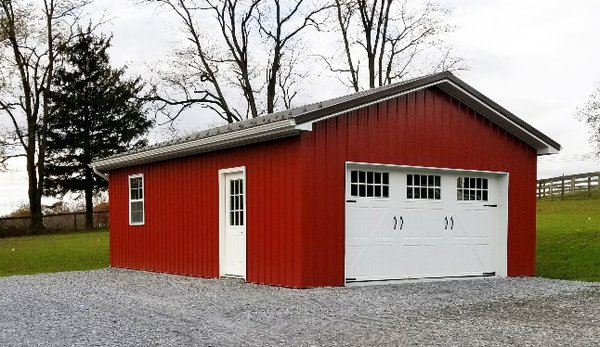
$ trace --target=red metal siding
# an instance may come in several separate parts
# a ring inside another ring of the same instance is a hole
[[[299,181],[302,174],[298,154],[300,137],[296,137],[238,148],[135,167],[110,171],[109,189],[111,201],[110,260],[111,266],[205,277],[219,277],[219,249],[218,170],[226,168],[246,166],[247,190],[247,280],[251,282],[298,287],[302,286],[300,271],[300,205],[301,201]],[[130,226],[128,218],[128,174],[144,173],[145,203],[145,226]]]
[[[305,167],[303,198],[306,203],[302,212],[304,239],[304,286],[344,285],[344,185],[346,161],[407,165],[509,172],[508,276],[534,275],[535,245],[535,203],[536,151],[456,100],[436,89],[427,89],[319,122],[314,124],[313,132],[302,133],[302,150]]]
[[[535,199],[536,151],[441,91],[432,88],[383,102],[316,123],[312,131],[299,136],[110,172],[111,224],[110,262],[112,266],[206,277],[218,277],[219,240],[218,169],[245,166],[247,182],[247,280],[251,282],[294,287],[344,285],[344,183],[346,161],[382,163],[509,172],[508,275],[533,275],[535,251]],[[146,220],[145,226],[128,226],[128,174],[144,173]]]

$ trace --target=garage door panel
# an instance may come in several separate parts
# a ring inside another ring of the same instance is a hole
[[[475,173],[459,174],[406,168],[401,170],[389,172],[389,195],[376,199],[348,196],[346,207],[346,276],[350,281],[478,275],[495,271],[496,257],[495,241],[498,224],[497,204],[499,183],[496,176]],[[433,188],[418,185],[434,184]]]

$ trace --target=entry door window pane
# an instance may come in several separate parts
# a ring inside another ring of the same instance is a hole
[[[244,226],[244,194],[243,179],[230,180],[229,199],[229,226]]]

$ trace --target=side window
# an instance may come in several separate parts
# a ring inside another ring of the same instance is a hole
[[[350,195],[353,197],[362,197],[385,198],[389,198],[389,173],[387,172],[368,171],[358,170],[352,170],[350,174]]]
[[[441,200],[441,176],[434,175],[407,174],[407,199],[420,200]]]
[[[488,179],[484,178],[464,177],[457,177],[457,200],[462,201],[488,201]]]
[[[144,211],[144,182],[142,174],[129,175],[129,213],[130,225],[143,225],[145,220]]]

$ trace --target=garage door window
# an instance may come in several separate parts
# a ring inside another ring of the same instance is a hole
[[[488,201],[488,179],[484,178],[464,177],[458,177],[457,180],[457,200],[462,201]]]
[[[416,199],[437,200],[441,200],[441,176],[437,175],[430,175],[408,174],[407,177],[407,199]]]
[[[358,170],[352,170],[350,176],[350,195],[353,197],[362,197],[385,198],[389,198],[389,173],[387,172],[368,171]]]

